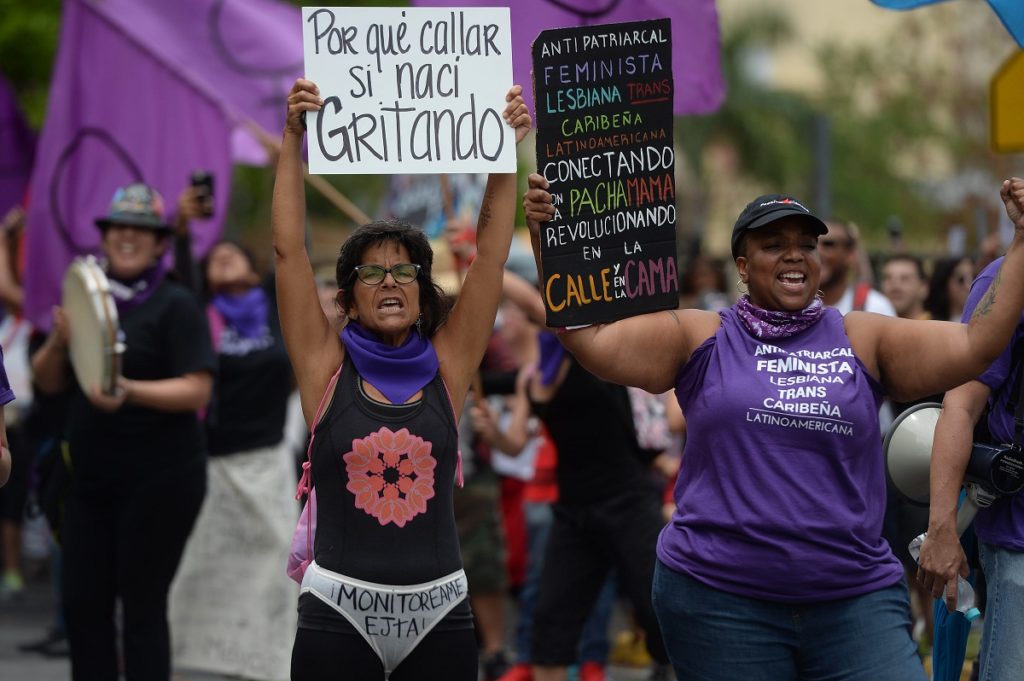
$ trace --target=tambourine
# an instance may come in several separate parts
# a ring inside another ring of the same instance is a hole
[[[69,325],[69,344],[70,360],[77,380],[83,391],[89,391],[94,386],[98,386],[103,393],[110,395],[115,392],[116,383],[121,371],[121,358],[125,345],[121,342],[117,310],[107,277],[94,256],[76,257],[68,269],[63,280],[62,306]]]

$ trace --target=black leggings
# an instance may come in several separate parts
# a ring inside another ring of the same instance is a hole
[[[384,677],[382,662],[360,635],[339,633],[299,628],[296,635],[291,664],[291,681],[381,681]],[[478,655],[475,634],[472,629],[430,632],[397,667],[390,677],[391,681],[476,681],[478,672]]]
[[[170,585],[202,502],[206,487],[205,460],[200,460],[171,476],[156,476],[103,492],[86,494],[73,488],[67,500],[61,532],[63,555],[62,585],[64,608],[74,681],[116,681],[119,677],[115,625],[115,599],[120,599],[123,611],[123,650],[126,681],[167,681],[170,676],[170,644],[167,617],[167,599]]]
[[[668,660],[651,601],[651,593],[658,535],[663,524],[658,496],[645,489],[618,494],[601,502],[570,505],[558,503],[554,506],[554,519],[545,551],[537,602],[535,606],[531,658],[535,664],[561,666],[574,662],[584,623],[594,605],[611,569],[615,569],[620,588],[631,601],[637,621],[645,631],[648,651],[656,661],[667,664]]]

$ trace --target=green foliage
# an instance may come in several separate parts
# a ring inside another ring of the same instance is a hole
[[[701,155],[710,143],[725,141],[734,145],[742,165],[741,174],[771,190],[811,197],[815,186],[813,123],[817,116],[828,121],[832,215],[858,223],[869,245],[884,246],[886,222],[895,215],[903,222],[908,237],[928,250],[941,240],[943,227],[964,219],[963,207],[941,204],[941,190],[934,187],[936,174],[982,171],[997,178],[1006,173],[1007,158],[995,159],[988,149],[986,83],[969,74],[963,63],[990,55],[992,40],[985,38],[986,23],[953,21],[933,13],[907,13],[898,33],[869,47],[829,44],[818,48],[816,55],[823,83],[814,96],[780,90],[758,79],[750,64],[795,38],[789,18],[775,9],[760,7],[723,34],[721,63],[728,90],[726,102],[712,116],[680,118],[677,128],[687,162],[701,175]],[[963,51],[964,59],[937,59],[936,44],[943,50]]]
[[[722,39],[721,65],[727,88],[727,99],[716,113],[703,117],[683,117],[680,121],[682,143],[692,164],[700,171],[702,149],[711,142],[722,140],[732,143],[738,151],[745,174],[763,181],[767,184],[794,193],[807,193],[811,161],[811,152],[807,135],[814,111],[808,102],[799,95],[774,89],[751,78],[748,72],[747,60],[760,50],[768,50],[791,38],[793,31],[788,18],[774,9],[761,9],[750,14]]]
[[[890,216],[898,216],[912,238],[934,233],[940,212],[920,191],[920,174],[906,173],[907,168],[921,167],[936,157],[949,155],[957,145],[957,139],[943,129],[939,117],[950,110],[949,92],[930,90],[928,80],[923,78],[919,47],[915,50],[909,42],[892,41],[882,51],[862,47],[841,49],[828,45],[818,52],[825,78],[819,105],[828,116],[832,126],[834,211],[839,218],[858,222],[869,241],[878,242],[882,239],[885,225]],[[940,67],[933,62],[928,67],[935,73]]]
[[[35,0],[28,2],[21,0],[0,0],[0,72],[12,85],[31,124],[37,128],[41,126],[45,111],[51,72],[58,42],[61,0]]]

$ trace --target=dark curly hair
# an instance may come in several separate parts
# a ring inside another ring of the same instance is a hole
[[[369,223],[359,227],[342,245],[336,264],[336,277],[339,288],[339,303],[345,311],[354,303],[352,284],[355,278],[355,267],[359,265],[366,249],[376,245],[391,242],[404,246],[409,254],[412,263],[420,265],[419,282],[419,305],[422,316],[421,333],[427,337],[432,337],[447,319],[451,305],[444,292],[432,279],[433,251],[424,232],[402,220],[384,220]]]

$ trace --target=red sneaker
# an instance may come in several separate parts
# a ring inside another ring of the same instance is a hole
[[[509,668],[507,672],[498,679],[498,681],[533,681],[532,668],[530,664],[516,664]],[[600,678],[603,680],[603,676]]]
[[[604,666],[597,662],[584,662],[579,669],[579,681],[606,681]]]

